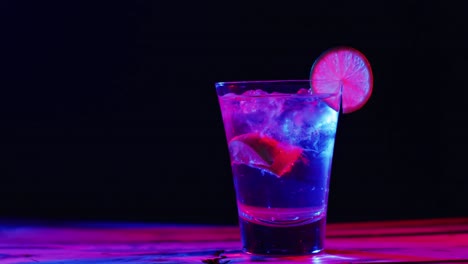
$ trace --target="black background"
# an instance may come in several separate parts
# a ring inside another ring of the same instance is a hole
[[[225,137],[214,87],[216,81],[307,79],[313,62],[325,50],[336,45],[349,45],[362,51],[372,64],[374,75],[374,92],[369,102],[360,111],[340,117],[332,175],[329,205],[329,222],[341,221],[468,216],[468,174],[466,170],[467,103],[468,40],[467,5],[425,1],[308,1],[307,5],[292,2],[180,1],[86,1],[0,1],[1,44],[0,71],[0,216],[18,218],[125,220],[169,222],[235,223],[237,215]]]

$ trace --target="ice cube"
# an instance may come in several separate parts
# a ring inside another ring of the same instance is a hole
[[[278,128],[278,130],[275,134],[276,137],[282,141],[287,142],[291,144],[298,145],[298,143],[310,137],[310,134],[315,132],[314,127],[314,120],[316,115],[314,107],[311,102],[300,99],[294,100],[292,99],[285,102],[281,115],[278,116],[277,120],[278,124],[282,124]]]
[[[243,97],[239,104],[240,111],[236,114],[235,127],[243,129],[236,132],[240,133],[255,132],[263,133],[272,127],[276,126],[275,119],[280,114],[284,100],[284,97],[280,96],[279,97],[273,96],[264,96],[269,94],[260,90],[256,90],[254,91],[248,91],[243,94],[248,96]]]
[[[243,93],[242,95],[245,96],[253,96],[251,97],[259,96],[263,96],[268,95],[268,93],[262,90],[258,89],[256,90],[249,90]]]

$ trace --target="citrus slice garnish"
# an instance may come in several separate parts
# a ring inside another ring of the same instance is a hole
[[[355,49],[350,47],[336,47],[326,51],[317,59],[312,67],[310,78],[311,88],[314,93],[339,93],[341,90],[341,103],[343,113],[350,113],[359,109],[367,102],[371,95],[373,86],[373,76],[370,64],[367,59],[362,53]],[[333,109],[339,109],[339,101],[335,100],[326,101]]]
[[[233,138],[229,143],[229,147],[232,163],[243,164],[253,167],[260,168],[265,170],[280,177],[291,171],[293,166],[302,156],[303,149],[297,146],[292,145],[275,140],[275,139],[259,133],[248,133]]]

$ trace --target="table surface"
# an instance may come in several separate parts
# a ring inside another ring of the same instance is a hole
[[[396,263],[400,262],[427,263],[468,263],[468,218],[453,218],[449,219],[436,219],[327,224],[326,252],[318,255],[274,258],[267,258],[248,255],[241,252],[239,229],[234,226],[184,225],[135,223],[115,223],[109,222],[93,223],[85,222],[63,223],[36,223],[0,221],[0,263],[63,263],[67,264],[106,263],[248,263],[260,262],[281,263]]]

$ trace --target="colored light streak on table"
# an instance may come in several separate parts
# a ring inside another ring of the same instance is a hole
[[[253,263],[258,262],[281,263],[396,263],[400,262],[431,263],[468,263],[468,218],[454,218],[450,219],[440,219],[329,224],[327,228],[326,253],[312,256],[272,258],[256,257],[242,253],[238,227],[232,226],[184,225],[170,225],[127,223],[87,223],[83,222],[63,223],[0,222],[0,263],[63,263],[67,264],[106,263],[201,263],[205,259],[215,258],[219,253],[232,263]]]

